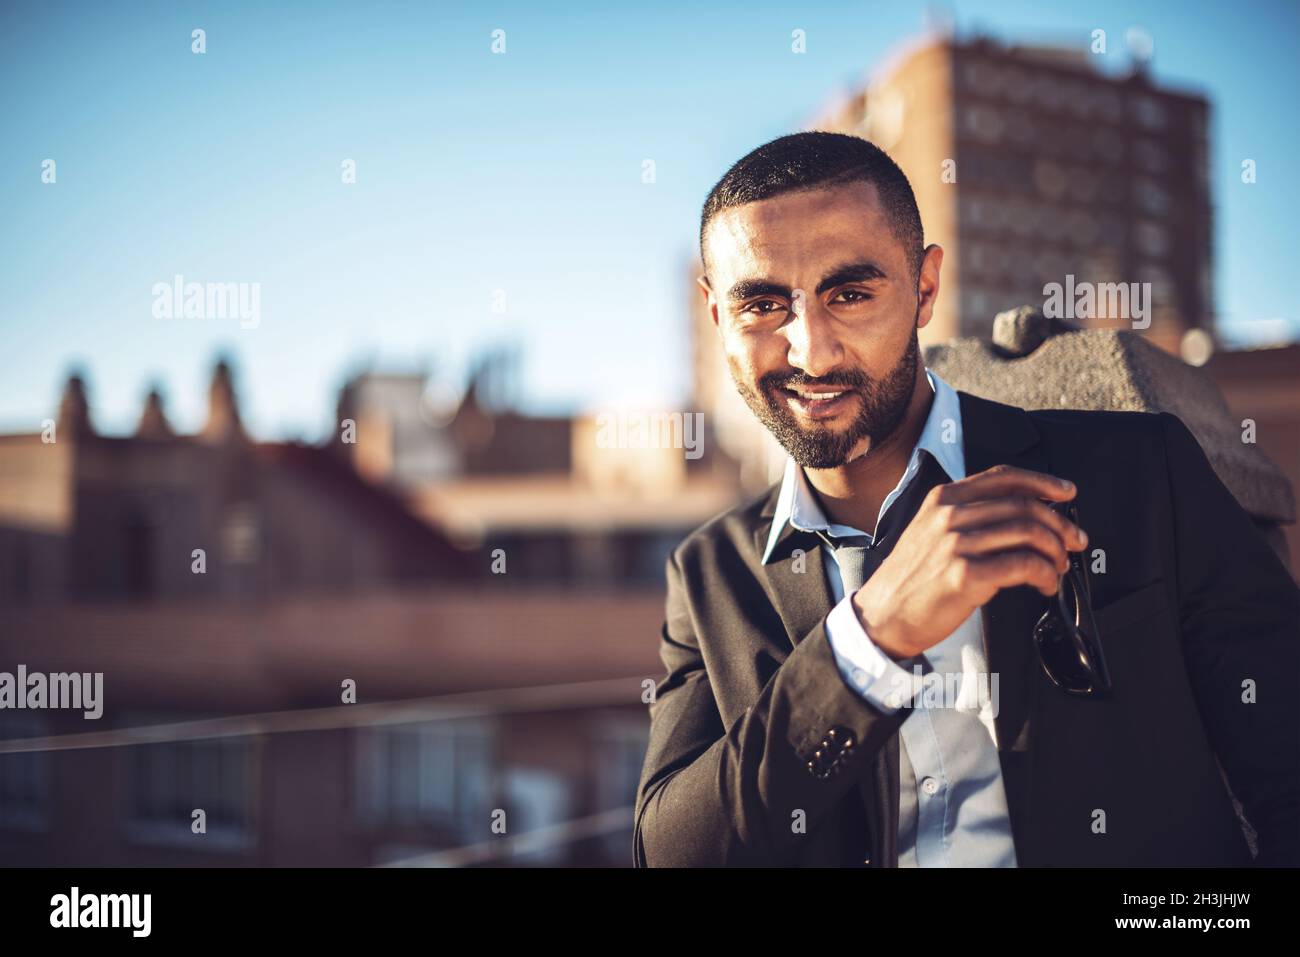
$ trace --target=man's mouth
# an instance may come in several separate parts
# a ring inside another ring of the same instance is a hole
[[[818,419],[833,417],[843,410],[854,393],[852,389],[834,389],[826,387],[794,386],[783,387],[781,391],[789,407],[809,418]]]

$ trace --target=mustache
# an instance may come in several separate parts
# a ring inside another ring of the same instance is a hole
[[[759,387],[768,392],[800,386],[810,387],[819,386],[830,389],[853,390],[864,390],[870,383],[870,379],[858,369],[840,371],[816,378],[801,371],[768,373],[759,379]]]

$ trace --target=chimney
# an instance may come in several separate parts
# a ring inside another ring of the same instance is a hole
[[[165,439],[173,437],[174,433],[166,417],[161,394],[158,388],[154,386],[149,391],[136,432],[137,438],[152,439]]]
[[[200,436],[205,441],[217,443],[244,437],[233,385],[231,368],[226,359],[220,359],[215,367],[209,391],[208,417]]]
[[[78,437],[95,435],[90,419],[89,410],[84,381],[79,373],[74,372],[68,378],[60,403],[57,424],[59,434],[70,437]]]

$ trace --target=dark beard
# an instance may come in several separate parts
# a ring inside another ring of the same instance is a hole
[[[732,375],[740,394],[755,415],[799,465],[805,468],[826,469],[844,465],[849,455],[862,439],[870,437],[874,448],[894,433],[904,419],[915,385],[919,344],[916,326],[901,360],[880,380],[871,380],[858,369],[848,369],[820,378],[811,377],[801,372],[767,374],[759,380],[757,394],[748,384],[740,382],[732,368]],[[803,429],[786,402],[783,389],[790,386],[815,384],[853,390],[860,398],[858,415],[849,427],[840,432],[821,426]]]

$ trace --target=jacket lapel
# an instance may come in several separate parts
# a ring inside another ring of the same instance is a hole
[[[792,647],[811,631],[832,609],[832,596],[827,580],[826,561],[820,540],[815,534],[796,529],[787,524],[776,544],[770,560],[764,569],[772,591],[772,599],[784,625]],[[775,511],[778,492],[774,490],[760,514],[764,521],[759,522],[754,534],[754,544],[758,555],[763,553]]]
[[[773,603],[780,615],[793,648],[832,610],[832,595],[827,578],[826,560],[821,541],[816,535],[787,526],[780,534],[765,570]],[[866,861],[873,867],[897,867],[899,736],[894,733],[854,789],[856,802],[864,811],[866,829]],[[758,555],[763,553],[775,513],[779,486],[760,513],[763,518],[755,532],[754,542]],[[853,859],[861,859],[860,852],[853,855]]]

